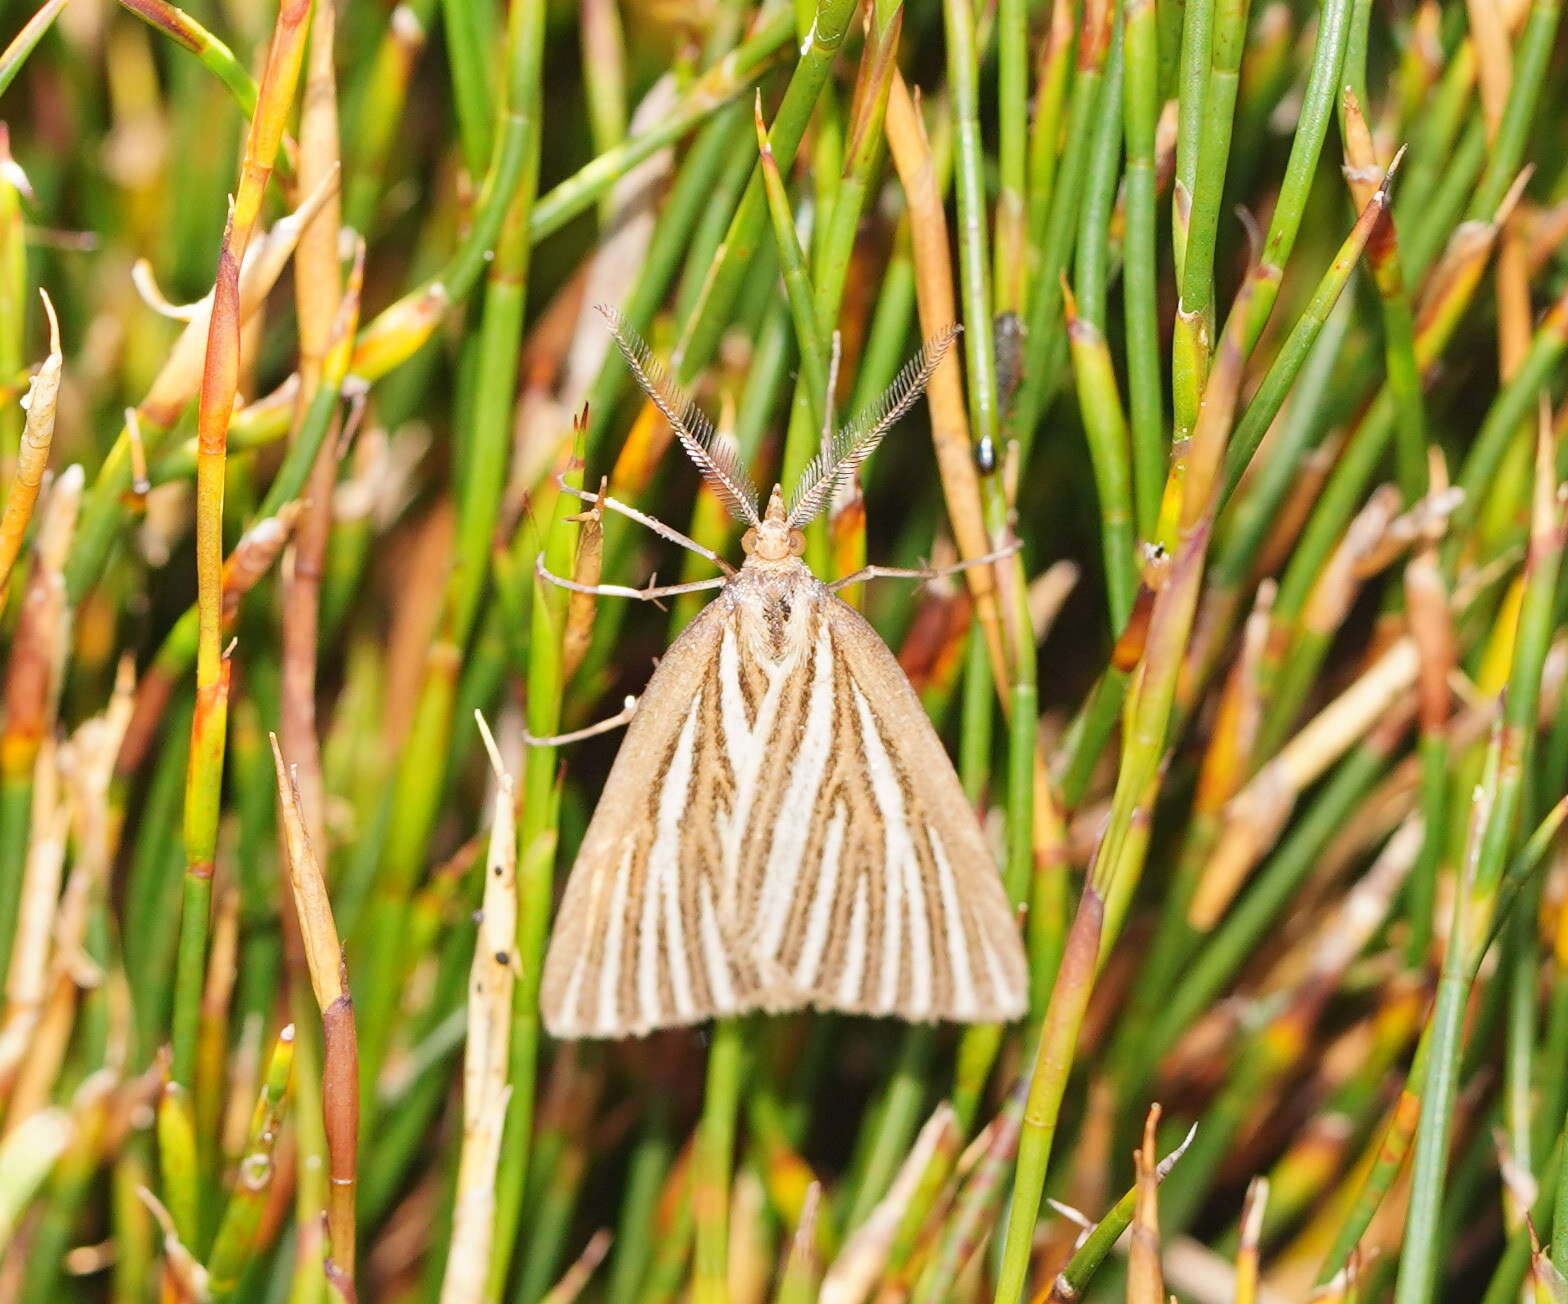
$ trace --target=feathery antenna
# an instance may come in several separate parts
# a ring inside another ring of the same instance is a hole
[[[668,421],[686,451],[721,501],[736,519],[753,527],[760,524],[756,493],[732,446],[719,440],[713,423],[653,356],[647,344],[614,308],[600,303],[596,308],[603,315],[622,354],[640,387]]]
[[[961,328],[954,324],[927,341],[905,366],[883,394],[836,433],[803,472],[790,499],[787,522],[792,529],[800,529],[829,505],[836,490],[876,448],[886,434],[917,400]]]

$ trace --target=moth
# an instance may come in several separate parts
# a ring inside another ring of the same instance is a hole
[[[787,501],[776,485],[763,509],[739,459],[629,328],[605,312],[630,369],[707,481],[745,530],[739,571],[710,551],[602,493],[582,497],[639,519],[717,563],[723,577],[660,589],[597,585],[594,592],[647,598],[711,587],[720,590],[661,658],[635,711],[570,874],[548,948],[540,998],[545,1027],[560,1038],[618,1038],[750,1011],[781,1012],[807,1007],[916,1021],[1007,1021],[1026,1009],[1026,963],[1015,918],[974,812],[937,734],[893,655],[861,615],[835,595],[845,585],[878,576],[931,574],[875,567],[825,584],[804,563],[804,529],[915,402],[956,332],[935,339],[908,364],[880,400],[826,440]],[[540,576],[569,588],[588,588],[542,570]]]

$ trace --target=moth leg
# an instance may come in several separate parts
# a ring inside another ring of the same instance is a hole
[[[729,582],[727,576],[677,585],[658,586],[651,584],[643,588],[622,585],[606,584],[586,585],[554,574],[546,569],[542,553],[536,558],[535,573],[545,581],[573,592],[602,596],[616,596],[657,602],[661,598],[722,587]]]
[[[637,697],[627,696],[622,710],[613,716],[589,726],[567,733],[543,737],[537,737],[528,732],[526,721],[523,725],[523,739],[526,745],[533,747],[552,747],[582,740],[614,730],[629,722],[636,712],[638,701]]]
[[[735,568],[715,552],[662,522],[606,494],[581,490],[565,483],[563,475],[557,472],[556,481],[561,491],[595,507],[608,509],[637,522],[664,538],[714,563],[728,575],[736,574]]]
[[[878,566],[868,566],[830,582],[826,586],[831,593],[851,585],[878,578],[899,578],[929,580],[944,577],[977,566],[990,564],[1015,554],[1023,546],[1016,540],[1006,546],[984,555],[939,568],[905,568]]]

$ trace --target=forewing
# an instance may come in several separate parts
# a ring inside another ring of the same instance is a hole
[[[758,1004],[769,1009],[800,1005],[923,1021],[977,1022],[1015,1019],[1025,1011],[1028,974],[1019,932],[991,855],[949,759],[916,696],[886,645],[856,612],[817,586],[817,612],[794,718],[781,718],[742,847],[739,880],[741,937],[758,970]]]
[[[732,797],[733,777],[720,709],[717,660],[730,606],[722,597],[705,608],[670,648],[648,682],[570,873],[546,957],[541,999],[544,1024],[556,1037],[622,1037],[738,1012],[753,1006],[756,981],[747,964],[735,962],[719,912],[724,875],[721,828]]]

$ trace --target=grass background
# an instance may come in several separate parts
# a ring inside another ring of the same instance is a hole
[[[1555,1300],[1568,1293],[1568,934],[1559,830],[1568,783],[1562,580],[1568,180],[1559,3],[1176,0],[646,1],[288,0],[284,5],[50,2],[0,5],[0,344],[4,694],[0,772],[0,1300],[946,1300]],[[554,1044],[538,1025],[537,977],[552,906],[618,740],[523,745],[612,716],[702,600],[580,602],[536,580],[535,560],[590,584],[703,579],[699,559],[558,489],[599,487],[738,561],[736,533],[632,385],[592,304],[617,305],[767,483],[790,480],[815,451],[835,343],[837,419],[871,402],[923,338],[965,327],[927,395],[807,539],[817,575],[1019,551],[929,586],[886,581],[853,592],[919,690],[990,833],[1029,946],[1032,1008],[1016,1027],[928,1028],[814,1015],[746,1019],[619,1044]]]

